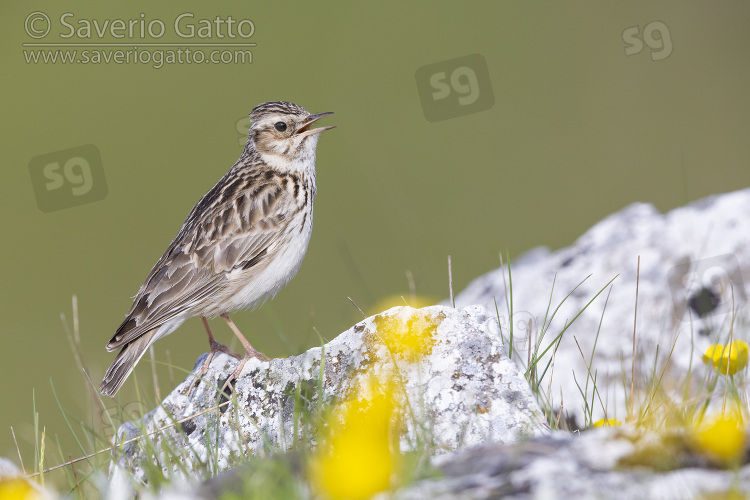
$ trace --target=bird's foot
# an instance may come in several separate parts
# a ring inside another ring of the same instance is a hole
[[[239,360],[243,358],[240,355],[225,345],[217,342],[215,340],[210,342],[210,351],[207,357],[198,373],[194,374],[194,378],[184,394],[189,397],[193,390],[198,384],[202,378],[208,371],[211,362],[216,352],[222,352]]]
[[[223,352],[228,355],[238,360],[242,359],[242,356],[225,345],[215,341],[210,343],[211,352],[215,353],[216,352]]]

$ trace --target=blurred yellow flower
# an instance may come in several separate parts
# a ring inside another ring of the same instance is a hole
[[[372,308],[372,314],[377,314],[397,306],[409,306],[415,308],[420,308],[435,305],[441,301],[428,297],[406,294],[394,294],[380,299]]]
[[[361,399],[353,399],[344,405],[343,424],[339,424],[334,418],[329,423],[328,439],[321,442],[328,444],[311,463],[312,482],[326,497],[335,500],[354,500],[370,498],[375,493],[389,489],[399,461],[397,438],[400,432],[400,422],[394,399],[392,384],[385,388],[383,394],[377,394],[369,400]]]
[[[0,480],[0,499],[5,500],[40,500],[44,498],[43,494],[25,479],[17,477]]]
[[[746,342],[740,340],[736,340],[727,345],[718,344],[712,345],[708,348],[703,356],[704,363],[713,365],[714,369],[719,373],[733,375],[747,366],[750,350]]]
[[[377,316],[375,320],[378,330],[385,344],[392,353],[402,355],[406,358],[411,360],[430,353],[434,342],[434,336],[437,331],[438,323],[432,317],[410,307],[403,307],[398,313],[386,316]]]
[[[619,426],[621,425],[621,421],[616,419],[601,419],[593,423],[593,427],[605,427],[603,426],[612,427]]]
[[[695,441],[700,449],[707,452],[716,457],[724,460],[731,461],[740,458],[745,448],[746,436],[740,419],[733,416],[726,415],[724,416],[715,418],[698,427],[694,433]]]

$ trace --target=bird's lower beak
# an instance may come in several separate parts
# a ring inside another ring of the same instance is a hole
[[[315,114],[310,116],[304,124],[296,131],[295,135],[299,137],[305,137],[315,135],[330,129],[335,128],[335,126],[330,126],[317,128],[313,129],[309,129],[310,126],[317,121],[327,115],[333,114],[333,112],[324,112],[326,113]]]

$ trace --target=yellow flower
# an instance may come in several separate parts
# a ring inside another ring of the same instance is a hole
[[[749,357],[750,350],[746,342],[740,340],[736,340],[727,345],[715,344],[708,348],[703,356],[703,361],[707,364],[712,364],[717,373],[733,375],[747,366]]]
[[[616,419],[601,419],[593,423],[593,427],[605,427],[603,426],[611,427],[620,426],[622,422]]]
[[[35,500],[44,498],[41,492],[24,479],[19,477],[13,477],[0,480],[0,499],[6,500]]]
[[[353,500],[370,498],[375,493],[389,489],[399,461],[397,439],[394,446],[393,435],[397,438],[400,424],[394,400],[393,387],[385,387],[384,394],[378,394],[370,400],[351,400],[345,405],[343,425],[335,421],[329,422],[330,434],[327,441],[330,446],[312,461],[310,469],[313,483],[321,493],[334,500]]]
[[[725,460],[730,461],[740,458],[745,447],[746,436],[742,427],[741,420],[735,416],[725,415],[726,416],[714,418],[700,427],[695,431],[694,436],[696,443],[701,450],[705,451],[718,458]]]
[[[386,316],[377,316],[375,320],[379,332],[385,344],[392,353],[399,354],[412,361],[417,358],[430,352],[434,343],[434,336],[437,331],[438,323],[431,317],[410,307],[402,307],[398,313]]]
[[[409,306],[415,308],[420,308],[430,306],[439,303],[439,300],[435,300],[429,297],[421,296],[413,296],[409,294],[394,294],[380,299],[372,308],[372,314],[376,314],[398,306]]]

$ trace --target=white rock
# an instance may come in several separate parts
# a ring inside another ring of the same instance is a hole
[[[485,500],[501,498],[520,500],[608,499],[613,500],[656,499],[695,500],[705,498],[731,498],[730,491],[745,492],[750,489],[750,465],[741,465],[735,469],[723,470],[713,465],[701,454],[691,449],[689,433],[652,434],[631,428],[603,428],[576,434],[557,432],[545,437],[511,445],[490,444],[442,457],[438,467],[444,475],[415,482],[397,491],[392,498],[396,500],[419,500],[427,498],[435,500]]]
[[[555,406],[559,406],[562,394],[564,408],[576,417],[579,425],[583,425],[583,400],[571,373],[583,387],[588,371],[574,339],[578,340],[588,363],[601,320],[601,331],[591,373],[598,372],[597,385],[609,417],[627,417],[633,347],[633,336],[638,256],[640,260],[636,338],[636,387],[642,390],[636,401],[645,401],[643,390],[651,378],[658,345],[657,378],[666,364],[667,370],[661,385],[679,398],[692,363],[692,382],[700,380],[706,369],[700,357],[711,343],[727,343],[734,307],[735,317],[734,338],[748,341],[748,316],[747,299],[750,291],[750,189],[704,199],[662,215],[651,205],[639,203],[631,205],[599,222],[569,247],[553,252],[543,248],[534,249],[512,263],[514,348],[530,345],[525,329],[531,324],[532,337],[540,331],[551,296],[550,314],[581,281],[591,275],[563,304],[553,321],[544,342],[546,346],[608,282],[617,276],[611,288],[604,291],[565,333],[556,355],[549,397]],[[455,298],[457,306],[481,304],[493,312],[497,301],[503,333],[507,339],[510,322],[506,301],[507,266],[476,279]],[[721,300],[717,308],[701,318],[687,306],[688,299],[697,297],[704,287]],[[594,421],[605,416],[596,397]],[[668,365],[666,360],[674,344],[675,348]],[[549,372],[541,387],[547,388]],[[527,359],[525,350],[517,359]],[[609,291],[606,312],[602,315]]]
[[[318,403],[318,387],[322,386],[325,402],[342,401],[355,394],[366,393],[373,374],[382,382],[400,378],[410,409],[403,408],[406,429],[400,442],[403,450],[413,449],[418,434],[429,439],[437,454],[489,442],[507,443],[546,433],[545,419],[523,375],[505,353],[495,318],[476,306],[457,309],[441,306],[422,308],[397,307],[362,321],[320,348],[314,348],[301,355],[267,362],[252,360],[247,363],[234,389],[241,409],[230,404],[223,414],[216,409],[217,386],[232,372],[237,361],[223,354],[215,356],[208,373],[189,399],[181,393],[190,384],[190,377],[174,390],[158,408],[145,416],[145,426],[149,431],[170,426],[175,419],[180,422],[184,436],[173,429],[162,430],[162,439],[172,439],[177,446],[188,447],[206,462],[210,452],[218,464],[213,474],[226,469],[245,454],[289,450],[294,440],[295,395],[300,391],[305,411],[313,411]],[[428,340],[420,357],[397,347],[410,331]],[[125,446],[125,457],[138,477],[142,477],[136,462],[140,456],[136,443]],[[139,435],[138,427],[132,422],[120,427],[119,435],[123,439]],[[326,354],[321,383],[321,354]],[[314,432],[306,437],[314,446]],[[431,428],[425,436],[424,423]]]

